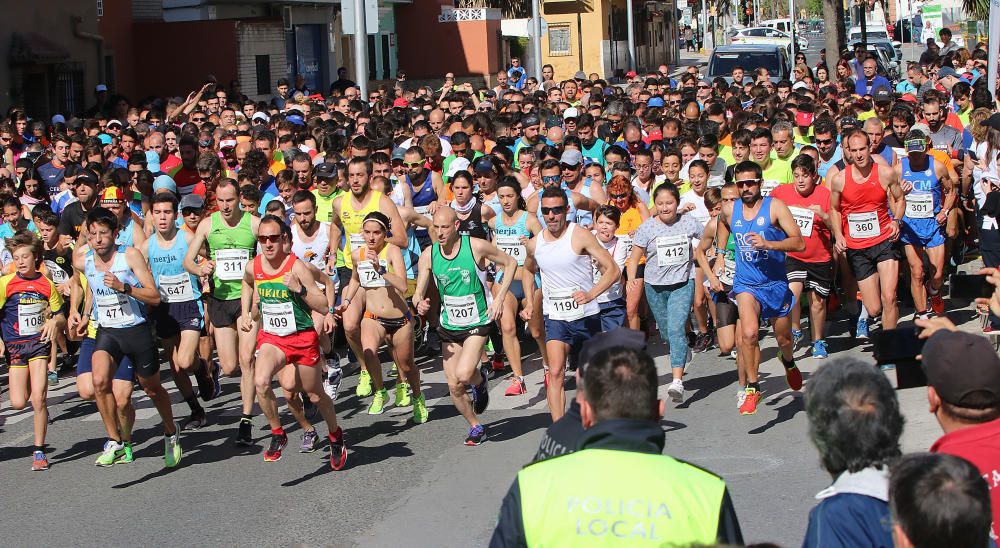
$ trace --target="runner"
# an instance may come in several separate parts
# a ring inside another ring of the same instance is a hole
[[[520,185],[514,177],[506,176],[499,183],[497,192],[502,208],[500,215],[490,220],[489,225],[495,236],[495,243],[501,251],[515,258],[519,269],[523,266],[526,256],[525,243],[532,237],[541,232],[542,228],[537,219],[524,210],[526,204],[520,194]],[[503,348],[512,370],[511,384],[505,392],[505,396],[522,395],[528,393],[525,385],[520,342],[517,336],[518,307],[523,307],[526,297],[521,280],[521,274],[519,270],[509,274],[514,277],[507,295],[503,301],[504,311],[500,319],[500,326],[503,339]],[[543,368],[547,368],[548,361],[545,343],[542,316],[536,315],[527,321],[529,332],[537,345],[541,358]],[[503,269],[497,269],[496,280],[491,289],[495,300],[503,278],[507,274]],[[540,292],[536,292],[533,305],[536,309],[542,305]]]
[[[681,195],[680,204],[678,212],[692,217],[703,226],[709,221],[709,212],[705,204],[705,194],[708,188],[710,170],[708,162],[699,158],[690,162],[688,171],[689,189]],[[695,262],[694,296],[692,305],[697,333],[694,343],[691,349],[693,353],[701,353],[710,349],[713,345],[713,337],[709,330],[708,321],[710,311],[708,290],[704,283],[705,276],[700,267]],[[693,238],[692,246],[698,247],[699,238]]]
[[[459,220],[455,212],[449,207],[440,207],[433,216],[435,242],[421,253],[416,290],[412,300],[418,313],[426,314],[430,308],[430,299],[426,298],[429,283],[433,274],[442,303],[438,332],[443,344],[443,365],[453,403],[469,424],[470,430],[465,442],[469,446],[480,445],[486,437],[485,428],[476,417],[487,408],[489,402],[488,379],[477,367],[494,321],[502,317],[502,306],[514,276],[505,276],[495,301],[486,290],[485,271],[487,260],[502,266],[505,272],[514,272],[517,265],[515,258],[502,252],[488,241],[458,235]]]
[[[810,292],[809,320],[812,339],[812,354],[814,358],[823,359],[829,355],[824,335],[828,299],[834,279],[834,266],[830,230],[830,193],[828,189],[820,185],[815,160],[808,155],[799,155],[792,162],[796,183],[778,187],[772,195],[786,204],[799,228],[806,247],[802,252],[789,251],[786,255],[785,264],[789,286],[797,302],[801,302],[804,291]],[[793,306],[791,314],[793,344],[797,345],[803,338],[800,318],[801,306]]]
[[[746,396],[738,411],[744,415],[755,414],[762,396],[758,376],[760,364],[759,328],[761,319],[770,320],[780,351],[779,360],[784,368],[786,380],[794,391],[802,387],[802,377],[795,364],[792,352],[791,327],[788,317],[791,307],[797,305],[788,285],[784,263],[784,252],[801,251],[805,248],[799,229],[786,205],[778,199],[761,196],[762,172],[760,165],[752,161],[743,161],[734,170],[736,185],[740,192],[740,200],[730,205],[725,203],[717,225],[716,242],[727,241],[731,232],[735,241],[735,269],[732,292],[735,296],[741,327],[738,352],[747,373]],[[718,292],[723,288],[717,277],[711,290]]]
[[[871,317],[881,314],[883,329],[895,329],[898,318],[896,291],[899,271],[898,254],[895,243],[900,233],[899,219],[903,217],[905,204],[899,180],[893,169],[873,162],[867,135],[855,130],[846,140],[847,168],[837,173],[829,180],[831,193],[830,202],[835,249],[845,252],[857,280],[864,308]],[[856,336],[862,338],[868,337],[868,325],[865,316],[857,321]]]
[[[0,356],[7,356],[9,395],[12,409],[22,410],[31,402],[34,418],[34,445],[32,459],[32,471],[46,471],[49,466],[45,450],[45,442],[49,417],[47,405],[48,366],[56,334],[65,328],[66,322],[62,298],[55,284],[38,271],[42,256],[42,242],[31,232],[22,230],[4,242],[7,250],[11,252],[15,271],[0,277],[0,330],[3,336],[0,342]]]
[[[261,254],[253,259],[245,270],[242,280],[240,330],[244,333],[254,333],[256,338],[256,361],[253,381],[261,408],[271,428],[271,440],[263,460],[270,462],[279,460],[288,440],[278,416],[277,401],[270,384],[276,374],[283,389],[292,395],[304,390],[327,424],[330,447],[329,463],[334,470],[342,470],[346,463],[347,451],[344,433],[338,424],[333,402],[323,389],[321,371],[317,366],[320,362],[319,341],[308,310],[323,312],[328,310],[327,300],[313,282],[314,278],[303,262],[286,250],[291,244],[291,232],[281,219],[268,215],[260,220],[257,239],[261,246]],[[303,436],[303,444],[312,443]]]
[[[944,314],[944,302],[940,292],[944,280],[945,258],[945,237],[942,228],[948,220],[950,211],[955,204],[957,196],[954,183],[949,176],[946,167],[928,154],[929,137],[919,130],[912,130],[906,135],[905,145],[907,154],[894,169],[895,176],[900,180],[905,197],[905,213],[901,219],[899,237],[903,245],[910,271],[910,289],[914,305],[916,318],[926,319],[930,316],[927,310],[928,293],[933,314],[940,316]],[[927,275],[924,269],[924,258],[926,254],[932,271]]]
[[[377,354],[383,343],[388,344],[394,363],[398,367],[400,376],[395,385],[394,403],[396,407],[413,407],[413,421],[419,425],[427,421],[428,412],[420,384],[420,373],[413,361],[413,325],[405,295],[408,288],[402,250],[386,241],[389,218],[380,212],[370,212],[365,218],[361,228],[366,243],[354,250],[352,259],[356,267],[344,294],[353,300],[359,291],[365,291],[365,315],[361,323],[361,340],[364,351],[363,357],[367,371],[371,374],[375,394],[367,412],[371,415],[381,415],[388,400],[388,391],[384,388],[381,362]]]
[[[211,367],[209,362],[197,356],[200,334],[204,324],[204,313],[199,280],[182,267],[192,235],[180,231],[176,226],[178,201],[173,193],[161,193],[152,196],[150,215],[156,233],[140,248],[149,264],[155,285],[159,291],[161,303],[152,309],[150,315],[156,326],[156,334],[167,357],[175,384],[191,411],[190,417],[182,423],[182,430],[196,430],[206,425],[207,417],[194,392],[188,375],[193,374],[198,384],[198,392],[203,400],[210,401],[221,392],[218,369]]]
[[[65,245],[57,230],[59,218],[51,209],[43,204],[38,204],[32,211],[32,217],[38,232],[43,247],[41,256],[43,267],[39,270],[56,285],[57,291],[63,299],[65,303],[69,302],[71,287],[70,281],[73,277],[72,264],[72,249]],[[58,385],[58,369],[61,363],[57,358],[59,350],[64,353],[62,365],[70,358],[67,343],[67,333],[65,329],[60,329],[54,333],[52,349],[48,366],[48,382],[50,386]]]
[[[240,391],[242,403],[242,413],[235,440],[240,445],[252,445],[252,413],[254,401],[253,360],[255,334],[237,327],[236,323],[240,316],[240,287],[246,265],[256,252],[256,237],[259,219],[239,208],[238,190],[231,179],[222,179],[216,190],[216,198],[219,210],[200,222],[190,242],[183,266],[190,274],[210,280],[208,294],[203,295],[205,310],[213,329],[218,365],[226,375],[234,375],[238,366],[240,373]],[[199,256],[208,260],[196,262]]]
[[[694,216],[679,214],[680,192],[672,183],[664,183],[656,188],[653,198],[657,213],[642,223],[637,231],[627,266],[629,283],[634,287],[642,283],[646,297],[663,339],[670,347],[670,359],[672,371],[672,381],[667,390],[669,396],[676,403],[683,401],[683,378],[684,368],[689,359],[689,348],[686,333],[686,323],[692,307],[695,280],[691,249],[693,240],[701,237],[704,227]],[[637,278],[636,273],[641,257],[646,257],[646,274],[641,283]]]
[[[595,214],[595,223],[594,234],[598,240],[609,253],[620,270],[624,272],[628,254],[631,250],[632,235],[620,236],[616,234],[620,227],[622,214],[618,207],[606,205],[598,208]],[[601,331],[607,332],[624,326],[627,318],[627,309],[626,300],[623,294],[621,280],[618,280],[605,292],[598,296],[597,301],[600,306]],[[594,284],[600,280],[601,273],[594,261]]]
[[[626,176],[617,175],[608,182],[607,191],[609,198],[608,203],[619,210],[619,220],[614,234],[621,246],[625,257],[630,257],[635,232],[644,221],[649,218],[650,212]],[[626,320],[629,328],[640,330],[642,317],[647,315],[647,306],[645,296],[642,289],[642,282],[645,266],[645,259],[642,259],[635,274],[638,284],[623,284],[625,288],[626,308]],[[622,270],[623,276],[626,270]]]
[[[112,374],[126,355],[133,364],[140,384],[153,402],[163,422],[165,464],[168,468],[178,465],[182,454],[177,428],[174,423],[169,396],[160,382],[158,358],[147,318],[146,307],[160,304],[160,296],[148,267],[140,251],[134,248],[119,249],[115,241],[118,234],[118,218],[109,210],[99,206],[88,213],[86,223],[90,250],[74,256],[74,269],[85,274],[96,309],[97,330],[92,363],[95,398],[108,438],[96,464],[107,467],[119,462],[131,462],[133,458],[132,440],[131,436],[135,418],[135,410],[131,402],[131,383],[126,394],[112,394]],[[71,310],[71,325],[85,326],[89,318]]]
[[[565,411],[565,397],[564,384],[567,356],[575,367],[575,357],[582,343],[600,331],[600,307],[595,299],[610,288],[620,277],[620,270],[609,253],[590,232],[569,221],[569,201],[566,191],[556,187],[548,187],[541,194],[539,209],[545,220],[546,229],[525,244],[527,255],[522,280],[529,305],[534,301],[535,282],[534,273],[540,273],[543,296],[542,312],[544,320],[549,369],[546,373],[546,395],[553,422],[561,418]],[[602,274],[598,282],[593,282],[593,260]],[[529,318],[537,311],[526,307],[522,316]]]

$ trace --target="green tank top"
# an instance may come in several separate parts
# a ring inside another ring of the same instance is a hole
[[[244,213],[238,225],[233,228],[226,225],[218,211],[210,215],[211,228],[207,240],[211,260],[216,263],[211,279],[211,296],[220,300],[231,300],[240,298],[242,280],[248,261],[255,256],[257,242],[252,230],[252,215]]]
[[[297,332],[313,328],[313,323],[309,307],[303,300],[299,294],[291,292],[283,282],[284,275],[290,271],[296,259],[295,255],[290,255],[277,273],[269,275],[264,273],[261,257],[256,257],[253,262],[254,284],[260,305],[261,317],[261,329],[270,334],[280,336],[288,336]]]
[[[441,298],[442,306],[439,324],[444,328],[453,331],[470,329],[488,323],[487,309],[489,300],[485,287],[485,271],[479,269],[474,257],[469,235],[462,235],[460,241],[459,250],[453,259],[447,259],[441,254],[440,245],[436,240],[432,245],[432,270]]]

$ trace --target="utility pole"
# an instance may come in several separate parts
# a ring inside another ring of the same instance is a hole
[[[367,100],[368,96],[367,78],[368,72],[367,47],[367,33],[364,0],[346,0],[353,1],[355,6],[354,13],[355,32],[354,35],[354,48],[355,80],[360,90],[360,96]]]
[[[637,68],[635,40],[634,26],[635,22],[634,17],[633,0],[626,0],[626,4],[627,14],[626,18],[627,30],[628,56],[628,64],[629,70],[638,72]]]
[[[792,52],[793,60],[798,48],[796,36],[796,20],[794,8],[794,0],[789,0],[789,17]]]
[[[540,86],[543,81],[542,71],[541,40],[541,28],[540,0],[532,0],[532,27],[531,31],[532,37],[532,50],[535,63],[535,76]]]
[[[861,31],[861,42],[866,52],[867,50],[867,0],[859,0],[858,4],[859,8],[859,15]]]

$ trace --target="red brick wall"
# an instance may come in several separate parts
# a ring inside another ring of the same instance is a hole
[[[214,75],[217,81],[224,86],[237,77],[238,59],[238,45],[236,35],[237,22],[233,20],[170,23],[158,22],[136,22],[134,26],[135,98],[140,99],[150,95],[159,96],[185,96],[192,91],[199,89],[209,74]]]
[[[112,91],[134,99],[136,94],[135,79],[135,60],[133,46],[132,0],[104,0],[104,14],[98,20],[100,34],[104,37],[105,55],[112,55],[114,59],[114,81],[103,82],[111,86]]]
[[[396,4],[396,28],[399,46],[397,55],[400,69],[405,70],[409,79],[441,78],[445,72],[452,71],[458,76],[488,75],[499,70],[497,58],[499,46],[497,36],[500,26],[500,21],[477,21],[438,23],[438,17],[441,12],[441,5],[453,3],[444,0],[422,0],[409,4]]]

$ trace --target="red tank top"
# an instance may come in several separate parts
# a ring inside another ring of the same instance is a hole
[[[853,176],[853,166],[847,166],[845,173],[845,182],[841,197],[842,229],[848,249],[861,249],[871,247],[888,239],[891,233],[888,227],[891,221],[888,206],[888,195],[878,179],[878,166],[873,164],[870,175],[859,183]]]

